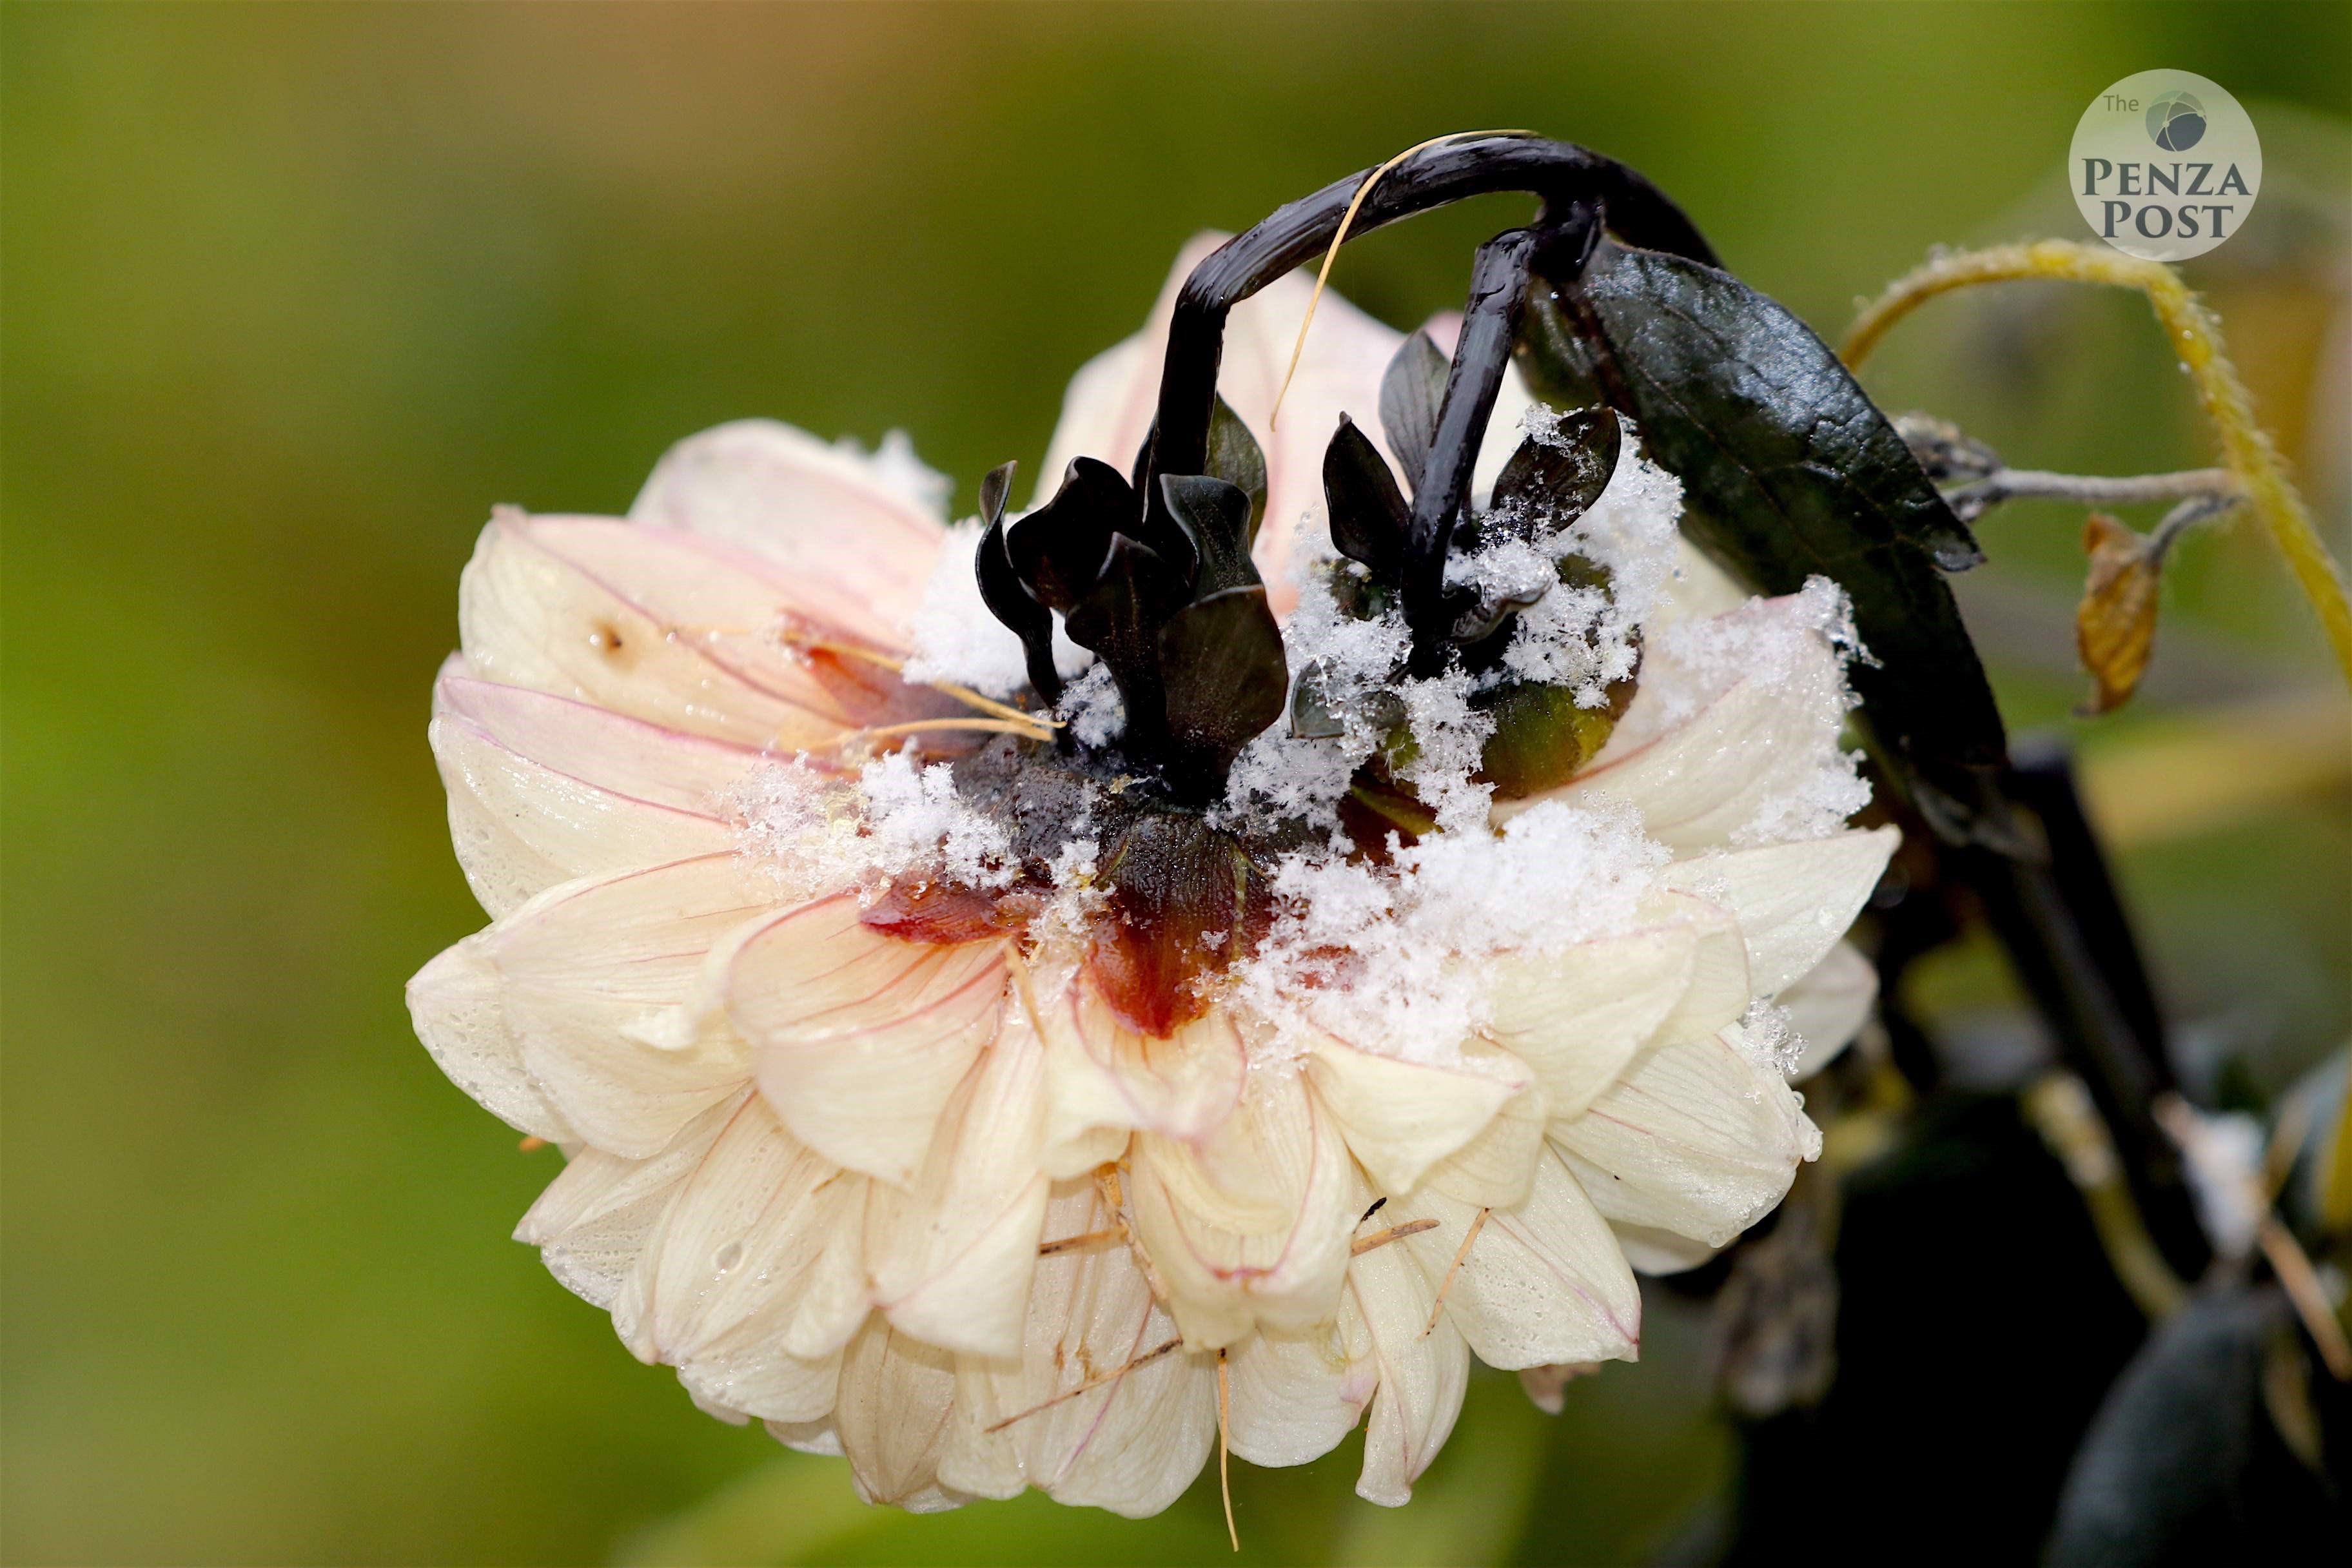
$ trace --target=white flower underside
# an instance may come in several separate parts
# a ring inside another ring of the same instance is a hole
[[[1859,1028],[1872,1001],[1870,967],[1839,942],[1893,850],[1891,829],[1758,840],[1750,829],[1836,748],[1838,656],[1797,601],[1745,602],[1691,556],[1646,629],[1661,649],[1691,625],[1689,659],[1656,658],[1612,744],[1552,799],[1624,811],[1672,856],[1630,920],[1591,940],[1496,959],[1478,1033],[1425,1061],[1317,1028],[1287,1060],[1252,1053],[1256,1021],[1224,1005],[1161,1040],[1121,1027],[1067,953],[1003,940],[926,946],[870,931],[852,889],[790,886],[743,847],[728,803],[776,756],[822,750],[860,721],[775,632],[782,622],[902,651],[947,531],[902,473],[782,426],[745,421],[693,437],[666,455],[626,520],[498,515],[461,585],[462,650],[440,674],[431,728],[462,868],[494,923],[433,960],[408,988],[418,1034],[454,1082],[514,1128],[562,1145],[570,1160],[516,1231],[647,1361],[672,1366],[698,1405],[811,1451],[845,1454],[862,1497],[919,1510],[1039,1487],[1061,1500],[1145,1516],[1175,1500],[1215,1447],[1218,1358],[1226,1359],[1233,1451],[1259,1465],[1303,1464],[1364,1428],[1363,1497],[1402,1504],[1451,1431],[1473,1354],[1503,1369],[1633,1358],[1641,1309],[1632,1269],[1689,1267],[1771,1208],[1820,1141],[1781,1071],[1741,1030],[1757,1000],[1778,997],[1815,1068]],[[1292,279],[1234,311],[1222,387],[1266,444],[1273,497],[1260,549],[1270,584],[1301,519],[1318,510],[1321,445],[1339,409],[1368,410],[1398,335],[1327,298],[1277,435],[1264,426],[1307,286]],[[1078,452],[1125,466],[1146,426],[1168,297],[1149,329],[1078,374],[1045,478]],[[1710,640],[1780,637],[1799,653],[1780,679],[1702,656]]]

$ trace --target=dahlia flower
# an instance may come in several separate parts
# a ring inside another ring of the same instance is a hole
[[[1410,339],[1326,298],[1277,423],[1271,416],[1308,287],[1294,276],[1234,310],[1219,383],[1237,480],[1167,481],[1186,526],[1155,545],[1108,534],[1145,587],[1172,573],[1156,644],[1109,626],[1062,545],[1146,442],[1175,289],[1205,250],[1194,247],[1145,330],[1076,374],[1033,510],[1014,513],[995,474],[979,522],[949,526],[940,482],[897,438],[872,455],[767,422],[721,426],[670,450],[624,519],[497,512],[461,579],[461,648],[439,675],[431,729],[460,863],[492,923],[430,962],[408,988],[417,1033],[461,1089],[568,1162],[516,1231],[644,1362],[671,1366],[697,1405],[808,1451],[844,1455],[860,1496],[919,1510],[1024,1490],[1142,1516],[1173,1501],[1218,1446],[1262,1466],[1302,1464],[1365,1426],[1360,1495],[1397,1505],[1445,1443],[1475,1356],[1556,1390],[1561,1367],[1636,1357],[1642,1309],[1633,1272],[1691,1267],[1769,1211],[1820,1142],[1790,1083],[1854,1034],[1871,1000],[1871,971],[1840,940],[1890,855],[1895,834],[1844,826],[1868,795],[1840,741],[1852,645],[1835,588],[1751,601],[1678,541],[1678,487],[1603,416],[1571,420],[1504,388],[1471,482],[1486,523],[1444,569],[1457,616],[1433,658],[1381,587],[1379,529],[1431,460],[1393,395],[1444,373],[1448,321]]]

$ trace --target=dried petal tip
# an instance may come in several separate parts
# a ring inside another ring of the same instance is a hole
[[[2095,689],[2080,710],[2085,717],[2104,714],[2121,707],[2133,695],[2151,657],[2159,598],[2161,558],[2153,542],[2106,514],[2094,512],[2087,519],[2083,542],[2089,562],[2085,589],[2076,613],[2078,648],[2083,664],[2095,681]]]

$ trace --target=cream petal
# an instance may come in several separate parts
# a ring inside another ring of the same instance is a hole
[[[884,477],[874,459],[774,421],[750,419],[722,425],[677,443],[659,461],[630,510],[631,521],[694,532],[753,553],[793,582],[801,604],[811,613],[845,626],[860,616],[877,621],[886,632],[903,626],[917,606],[944,535],[943,520]]]
[[[1261,443],[1268,467],[1268,501],[1255,552],[1278,615],[1286,612],[1297,595],[1284,570],[1300,517],[1323,510],[1321,464],[1339,414],[1347,410],[1385,452],[1377,416],[1378,384],[1402,336],[1328,290],[1322,296],[1276,426],[1268,426],[1314,286],[1303,271],[1279,279],[1234,309],[1226,321],[1218,390]],[[1202,234],[1181,251],[1142,332],[1089,363],[1073,382],[1040,479],[1039,502],[1054,493],[1070,459],[1083,454],[1128,472],[1151,424],[1175,297],[1187,275],[1226,237]]]
[[[1294,1334],[1262,1331],[1241,1341],[1228,1352],[1229,1429],[1232,1453],[1251,1463],[1269,1467],[1303,1465],[1332,1450],[1358,1426],[1378,1386],[1378,1366],[1370,1358],[1351,1359],[1337,1321]]]
[[[1487,1364],[1505,1369],[1637,1357],[1641,1305],[1638,1289],[1607,1224],[1559,1157],[1548,1151],[1537,1161],[1528,1196],[1508,1208],[1490,1209],[1445,1298],[1445,1310],[1475,1354]],[[1440,1222],[1419,1253],[1426,1267],[1457,1248],[1480,1211],[1432,1189],[1391,1205],[1399,1223],[1424,1216]]]
[[[958,1402],[971,1436],[942,1466],[941,1480],[961,1490],[1000,1495],[1031,1483],[1066,1504],[1101,1507],[1131,1518],[1156,1514],[1182,1494],[1209,1456],[1217,1428],[1213,1358],[1179,1350],[1123,1369],[1177,1337],[1174,1322],[1151,1299],[1150,1288],[1126,1247],[1111,1242],[1055,1254],[1038,1260],[1021,1347],[1013,1357],[959,1359]],[[1091,1182],[1067,1182],[1055,1189],[1045,1232],[1054,1237],[1091,1235],[1118,1222]]]
[[[500,746],[544,767],[614,795],[708,816],[721,816],[728,794],[768,760],[764,752],[634,719],[586,703],[522,688],[502,685],[446,672],[435,687],[435,715],[463,721]]]
[[[1738,1044],[1737,1026],[1707,1039],[1654,1047],[1639,1057],[1627,1075],[1579,1117],[1553,1123],[1549,1137],[1600,1212],[1613,1222],[1654,1226],[1719,1247],[1758,1219],[1784,1195],[1799,1163],[1818,1154],[1820,1135],[1779,1073],[1752,1062]]]
[[[1722,1250],[1669,1231],[1648,1226],[1612,1223],[1611,1228],[1629,1265],[1638,1273],[1654,1276],[1680,1273],[1712,1260]]]
[[[681,536],[600,519],[532,519],[507,511],[488,525],[460,582],[460,630],[467,660],[486,679],[586,702],[667,727],[737,744],[789,751],[827,745],[850,724],[840,706],[772,636],[772,626],[791,605],[783,589],[708,546]]]
[[[1139,1237],[1166,1282],[1176,1320],[1193,1349],[1211,1349],[1236,1342],[1257,1324],[1298,1331],[1328,1320],[1348,1259],[1351,1228],[1362,1207],[1350,1208],[1352,1165],[1335,1121],[1296,1074],[1276,1069],[1253,1073],[1239,1108],[1199,1147],[1153,1133],[1138,1136],[1130,1155],[1131,1208]]]
[[[1759,995],[1778,992],[1821,962],[1847,929],[1875,886],[1900,838],[1899,830],[1888,827],[1845,832],[1828,838],[1726,852],[1674,863],[1663,875],[1667,886],[1695,894],[1730,910],[1737,918],[1748,949],[1752,990]]]
[[[823,1457],[844,1458],[836,1424],[828,1416],[821,1420],[802,1423],[765,1422],[765,1429],[776,1441],[795,1451]]]
[[[1138,1034],[1118,1019],[1083,973],[1066,973],[1036,992],[1037,1018],[1045,1046],[1051,1100],[1047,1142],[1061,1151],[1052,1173],[1057,1176],[1076,1175],[1099,1161],[1074,1163],[1102,1147],[1087,1137],[1094,1129],[1134,1129],[1193,1142],[1209,1136],[1231,1115],[1242,1094],[1247,1062],[1246,1047],[1232,1019],[1217,1008],[1162,1038]]]
[[[433,721],[427,735],[453,805],[452,824],[460,860],[476,889],[522,887],[529,895],[572,878],[632,869],[731,849],[734,832],[716,816],[621,795],[545,766],[498,742],[488,733],[462,719],[446,714]],[[456,802],[468,796],[480,813],[474,820],[496,826],[497,836],[460,834]],[[501,867],[488,874],[477,872],[476,862],[495,856]],[[546,867],[545,879],[530,886],[537,867]]]
[[[1524,1060],[1544,1089],[1553,1114],[1569,1115],[1580,1110],[1620,1074],[1635,1051],[1657,1033],[1689,992],[1701,936],[1696,921],[1675,921],[1604,940],[1575,943],[1557,952],[1508,957],[1496,967],[1489,1035]]]
[[[1837,743],[1822,718],[1822,692],[1836,689],[1843,679],[1838,657],[1826,639],[1810,638],[1801,668],[1776,672],[1774,679],[1742,679],[1710,695],[1680,721],[1668,722],[1646,710],[1667,700],[1662,692],[1646,690],[1635,698],[1646,711],[1628,711],[1621,731],[1591,766],[1548,796],[1581,804],[1622,802],[1640,809],[1647,833],[1683,855],[1721,847],[1757,818],[1759,806],[1809,788]],[[1742,616],[1786,617],[1803,613],[1793,597],[1751,602],[1733,613]],[[1512,803],[1512,811],[1525,810],[1531,801]]]
[[[1006,981],[1003,943],[928,944],[885,935],[862,923],[856,899],[840,894],[797,905],[743,930],[712,960],[730,1018],[752,1046],[761,1089],[795,1136],[838,1163],[902,1186],[910,1181],[929,1148],[940,1113],[997,1027]]]
[[[562,1284],[594,1305],[612,1310],[640,1271],[646,1251],[679,1187],[694,1171],[748,1095],[748,1089],[690,1121],[670,1145],[648,1158],[634,1159],[583,1147],[520,1221],[513,1237],[541,1249],[545,1264]],[[633,1336],[635,1320],[621,1331],[625,1342]]]
[[[1548,1097],[1538,1084],[1513,1096],[1475,1139],[1430,1170],[1423,1184],[1454,1199],[1478,1207],[1501,1207],[1516,1204],[1527,1194],[1550,1118]]]
[[[1307,1080],[1338,1123],[1349,1148],[1382,1192],[1395,1194],[1412,1189],[1433,1165],[1459,1151],[1495,1119],[1507,1100],[1529,1087],[1532,1078],[1525,1066],[1509,1055],[1477,1041],[1465,1042],[1456,1061],[1444,1065],[1412,1062],[1368,1052],[1336,1036],[1319,1032],[1307,1057]]]
[[[1428,1328],[1436,1302],[1436,1280],[1412,1251],[1413,1237],[1358,1256],[1349,1267],[1339,1325],[1352,1360],[1368,1362],[1378,1372],[1378,1389],[1370,1406],[1357,1495],[1382,1506],[1400,1506],[1410,1500],[1412,1486],[1434,1458],[1449,1436],[1466,1390],[1469,1357],[1465,1342],[1448,1314],[1439,1313],[1433,1329]]]
[[[745,1100],[679,1191],[663,1221],[641,1325],[642,1354],[679,1367],[682,1380],[696,1396],[771,1420],[807,1421],[831,1412],[838,1355],[797,1356],[782,1348],[804,1291],[835,1250],[856,1251],[856,1222],[865,1185],[793,1140],[755,1095]]]
[[[520,1044],[505,1022],[501,981],[486,954],[484,937],[477,934],[443,952],[409,981],[406,994],[415,1030],[434,1059],[454,1084],[488,1110],[520,1131],[559,1143],[575,1142],[578,1135],[523,1063]]]
[[[1841,942],[1817,964],[1779,994],[1775,1000],[1790,1012],[1792,1027],[1804,1042],[1803,1053],[1788,1076],[1793,1083],[1820,1071],[1843,1052],[1867,1022],[1877,994],[1878,976],[1874,965],[1850,943]]]
[[[730,1033],[696,1026],[694,1001],[706,955],[732,930],[759,918],[768,905],[765,889],[734,855],[727,854],[561,885],[517,910],[485,934],[485,952],[506,984],[504,1009],[527,1068],[581,1135],[602,1149],[634,1157],[653,1154],[700,1110],[737,1090],[750,1074],[744,1048]]]
[[[968,1499],[941,1486],[938,1478],[938,1460],[954,1418],[955,1373],[950,1354],[897,1330],[877,1313],[852,1337],[844,1354],[833,1425],[842,1451],[848,1459],[858,1495],[867,1502],[899,1507],[912,1512],[932,1512],[958,1506]]]
[[[1049,1185],[1038,1164],[1044,1124],[1044,1070],[1041,1047],[1021,1008],[1003,1009],[1004,1023],[939,1118],[939,1131],[910,1187],[905,1193],[876,1183],[866,1213],[866,1250],[877,1304],[897,1327],[943,1349],[982,1355],[1013,1355],[1020,1348]]]

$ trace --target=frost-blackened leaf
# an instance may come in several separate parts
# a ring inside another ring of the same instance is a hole
[[[995,618],[1021,637],[1031,684],[1048,703],[1059,698],[1061,683],[1054,664],[1052,613],[1024,586],[1007,552],[1002,519],[992,522],[979,542],[974,566],[982,600]]]
[[[1184,532],[1198,562],[1193,592],[1202,595],[1221,590],[1257,584],[1261,581],[1249,555],[1251,504],[1245,493],[1234,484],[1209,476],[1162,475],[1160,480],[1161,498],[1169,514]]]
[[[1220,777],[1243,745],[1282,716],[1288,678],[1281,637],[1262,585],[1254,584],[1213,593],[1175,611],[1159,635],[1160,655],[1165,686],[1167,722],[1171,740],[1192,751]]]
[[[1067,614],[1096,581],[1104,566],[1114,531],[1130,524],[1139,509],[1132,489],[1114,469],[1094,458],[1080,457],[1069,464],[1063,484],[1049,502],[1010,525],[1005,531],[1007,554],[1021,580],[1042,604]]]
[[[1414,331],[1404,341],[1384,373],[1379,404],[1381,426],[1409,481],[1416,490],[1421,485],[1438,423],[1450,367],[1447,359],[1425,332]]]
[[[1326,689],[1328,671],[1323,659],[1312,660],[1295,677],[1289,704],[1289,732],[1292,738],[1316,740],[1342,738],[1346,733],[1346,722],[1330,705]]]
[[[1370,569],[1376,580],[1392,584],[1402,581],[1411,515],[1391,470],[1375,447],[1346,415],[1342,413],[1324,459],[1324,479],[1329,524],[1335,548]]]
[[[980,516],[984,525],[992,528],[998,524],[1003,516],[1017,466],[1016,461],[1007,461],[988,472],[982,479],[980,487]]]
[[[1261,447],[1239,416],[1220,395],[1214,401],[1207,450],[1206,473],[1236,487],[1247,498],[1248,507],[1244,549],[1254,543],[1263,520],[1267,496],[1267,468]]]
[[[1163,557],[1125,534],[1114,534],[1099,579],[1065,613],[1064,626],[1071,641],[1097,654],[1110,668],[1129,705],[1131,730],[1142,716],[1137,713],[1155,698],[1160,687],[1156,630],[1184,595],[1185,586]]]
[[[1899,436],[1826,346],[1788,310],[1713,267],[1602,241],[1579,285],[1531,291],[1520,348],[1522,367],[1539,394],[1594,385],[1634,420],[1653,456],[1685,486],[1685,529],[1699,547],[1748,584],[1770,595],[1794,592],[1815,573],[1836,580],[1852,598],[1858,632],[1876,661],[1853,672],[1873,732],[1904,775],[1922,812],[1946,836],[2013,848],[2015,841],[1991,783],[2007,752],[2001,721],[1978,657],[1941,574],[1980,560],[1972,538],[1938,496]]]
[[[1614,412],[1603,406],[1576,409],[1560,416],[1552,439],[1528,438],[1507,461],[1493,485],[1493,516],[1502,527],[1525,535],[1556,532],[1571,525],[1598,500],[1614,472],[1622,445],[1621,425]]]

